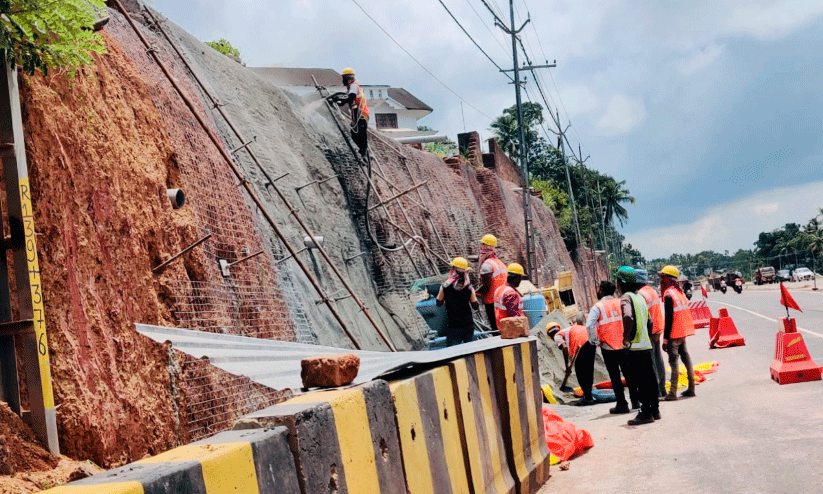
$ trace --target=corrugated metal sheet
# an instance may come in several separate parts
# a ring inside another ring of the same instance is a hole
[[[160,343],[170,342],[173,348],[196,358],[207,357],[212,365],[232,374],[244,376],[262,385],[277,389],[298,389],[302,387],[300,362],[303,358],[327,354],[357,354],[361,360],[360,369],[354,384],[363,383],[402,370],[420,366],[425,367],[489,349],[508,346],[535,338],[526,338],[504,340],[497,336],[434,351],[383,352],[350,350],[332,347],[262,339],[141,324],[135,324],[138,332]]]

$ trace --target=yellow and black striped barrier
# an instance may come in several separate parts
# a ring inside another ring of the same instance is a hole
[[[501,431],[501,421],[494,384],[490,351],[476,354],[452,362],[448,365],[453,383],[463,436],[463,441],[468,467],[469,480],[474,494],[510,494],[514,492],[515,484],[510,472]]]
[[[535,340],[491,350],[496,395],[502,423],[502,433],[508,460],[519,494],[534,494],[549,477],[550,454],[545,439],[542,415],[542,396],[539,384],[539,375]]]
[[[303,494],[333,492],[353,494],[406,494],[406,485],[392,403],[388,385],[385,381],[376,380],[369,383],[350,388],[308,393],[247,416],[257,420],[263,425],[284,425],[290,430],[290,446],[295,459],[298,480]]]
[[[281,427],[273,429],[262,429],[223,432],[207,440],[176,448],[167,452],[100,474],[45,491],[46,494],[162,494],[180,493],[205,494],[300,494],[293,458],[288,445],[287,429]]]

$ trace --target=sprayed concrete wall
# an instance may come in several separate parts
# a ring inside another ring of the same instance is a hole
[[[24,79],[24,122],[41,259],[61,443],[67,455],[112,467],[223,430],[235,417],[280,401],[289,393],[262,388],[241,377],[219,372],[206,362],[153,343],[135,333],[133,322],[347,347],[351,344],[278,238],[240,186],[238,181],[120,13],[110,9],[111,20],[103,32],[109,50],[70,82],[60,75]],[[425,327],[413,307],[416,297],[408,290],[415,280],[440,275],[452,256],[478,254],[480,235],[491,231],[501,239],[500,255],[506,262],[524,261],[522,202],[517,186],[484,167],[465,163],[446,165],[441,159],[371,133],[373,187],[366,184],[367,171],[354,158],[343,134],[320,97],[288,95],[250,70],[210,49],[170,22],[160,24],[244,136],[267,172],[278,179],[278,186],[315,235],[323,236],[328,254],[398,349],[420,348]],[[243,144],[209,104],[189,71],[137,4],[131,4],[135,20],[227,151]],[[326,265],[313,251],[298,253],[335,302],[346,323],[365,349],[386,348]],[[234,161],[293,246],[302,248],[304,232],[298,228],[287,205],[278,199],[245,150],[237,151]],[[572,265],[550,211],[538,198],[530,198],[535,214],[539,262],[545,280]],[[173,211],[165,198],[165,188],[179,188],[187,191],[187,207]],[[211,238],[158,273],[151,269],[209,233]],[[221,275],[218,260],[235,261],[261,249],[264,253],[233,268],[228,278]],[[424,182],[420,188],[367,213],[370,206]]]

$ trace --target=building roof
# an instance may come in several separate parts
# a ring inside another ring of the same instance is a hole
[[[388,96],[404,106],[405,107],[410,110],[426,110],[432,113],[433,109],[417,98],[404,89],[400,88],[388,88]]]
[[[274,82],[276,85],[285,87],[304,86],[315,87],[312,75],[316,78],[318,84],[327,87],[338,86],[342,84],[341,79],[341,75],[334,70],[330,69],[316,68],[297,68],[275,67],[250,67],[250,69],[256,72],[261,76]]]

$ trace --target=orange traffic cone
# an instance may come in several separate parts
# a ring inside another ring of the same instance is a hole
[[[780,330],[776,336],[775,356],[770,367],[771,377],[780,384],[785,384],[821,380],[821,369],[810,357],[802,335],[797,332],[795,319],[781,318]]]
[[[745,346],[745,340],[738,332],[733,321],[729,315],[727,309],[722,308],[718,310],[721,317],[717,318],[712,317],[710,321],[710,328],[709,332],[710,340],[710,348],[724,348],[734,346]]]

